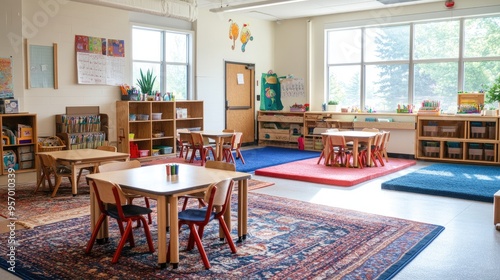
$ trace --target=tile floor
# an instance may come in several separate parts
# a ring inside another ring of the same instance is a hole
[[[500,279],[500,232],[496,231],[493,222],[493,204],[441,197],[385,190],[380,189],[380,184],[387,180],[408,173],[431,163],[419,161],[416,166],[348,188],[339,187],[258,176],[254,176],[255,179],[266,181],[275,182],[273,186],[254,191],[256,192],[306,201],[316,204],[320,204],[429,223],[441,225],[446,228],[440,235],[409,264],[398,273],[394,279],[398,280],[415,279],[435,280],[488,279]],[[0,279],[18,279],[6,271],[0,269]]]

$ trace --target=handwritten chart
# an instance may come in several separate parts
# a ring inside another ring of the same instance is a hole
[[[125,63],[124,52],[124,41],[122,40],[109,39],[93,37],[79,35],[75,35],[75,47],[77,54],[77,64],[78,84],[93,84],[116,85],[124,84]]]

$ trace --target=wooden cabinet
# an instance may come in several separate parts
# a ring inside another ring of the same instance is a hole
[[[31,172],[36,170],[37,135],[37,114],[20,113],[18,114],[0,114],[0,124],[3,128],[2,139],[0,146],[3,153],[3,157],[1,171],[1,175],[9,174],[8,168],[14,168],[16,173],[23,172]]]
[[[118,151],[131,154],[131,158],[148,159],[175,153],[177,136],[176,129],[181,128],[187,128],[201,130],[203,129],[203,101],[117,101],[116,106],[117,109],[116,114],[118,147]]]
[[[297,140],[303,132],[304,116],[304,112],[293,112],[271,111],[258,111],[258,137],[259,145],[285,146],[294,147],[298,146]]]
[[[91,149],[106,145],[108,138],[108,114],[99,114],[99,106],[67,107],[66,114],[60,114],[56,115],[56,135],[63,141],[66,146],[66,149]]]
[[[474,163],[499,163],[499,126],[498,117],[468,116],[459,116],[418,116],[416,150],[416,158],[421,159],[467,162]]]

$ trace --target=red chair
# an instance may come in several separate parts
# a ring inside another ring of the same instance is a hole
[[[233,136],[230,144],[229,145],[227,144],[223,145],[223,160],[227,160],[225,161],[229,163],[231,162],[235,163],[235,160],[232,153],[234,150],[236,154],[236,158],[241,160],[244,165],[246,163],[245,162],[240,149],[241,147],[241,142],[242,134],[244,134],[240,132],[236,132]]]
[[[215,153],[213,148],[204,138],[200,132],[196,132],[192,131],[191,134],[191,140],[190,144],[191,146],[192,152],[190,160],[190,163],[193,163],[195,157],[196,151],[198,151],[201,158],[201,165],[203,166],[205,162],[207,157],[209,156],[209,152],[211,152],[214,159],[216,158]]]
[[[210,185],[205,196],[205,201],[208,202],[208,206],[204,208],[186,209],[178,213],[179,230],[184,223],[189,226],[190,232],[187,248],[188,251],[193,249],[195,244],[196,244],[206,270],[210,268],[210,264],[201,240],[203,236],[205,226],[212,220],[218,220],[220,228],[222,228],[225,237],[230,247],[232,253],[236,253],[236,248],[232,239],[228,228],[224,220],[224,214],[227,207],[230,207],[229,203],[234,181],[227,179],[214,184]],[[170,245],[167,254],[167,262],[170,262]]]
[[[112,260],[113,264],[117,263],[124,245],[128,241],[131,247],[135,246],[132,230],[134,221],[141,221],[144,226],[144,229],[149,249],[152,254],[155,250],[153,244],[149,227],[143,215],[151,214],[152,210],[148,208],[130,204],[126,204],[127,202],[126,194],[124,193],[119,185],[108,181],[93,179],[92,184],[101,214],[95,226],[90,239],[87,245],[85,253],[89,254],[91,251],[103,222],[108,216],[117,220],[121,235],[121,238]],[[123,223],[126,223],[126,228],[123,227]]]
[[[328,135],[329,147],[329,154],[331,166],[335,166],[336,164],[341,165],[345,165],[345,167],[349,167],[352,152],[348,148],[344,136],[340,135]]]

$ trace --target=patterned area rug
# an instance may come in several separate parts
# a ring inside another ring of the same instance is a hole
[[[390,279],[432,241],[444,228],[440,226],[358,212],[259,194],[249,193],[249,236],[241,243],[237,243],[237,254],[231,254],[229,246],[218,239],[218,226],[214,222],[206,228],[203,240],[212,267],[209,271],[204,268],[197,250],[185,251],[188,233],[187,229],[181,232],[180,268],[160,270],[156,262],[157,254],[148,253],[142,228],[134,228],[135,248],[125,247],[118,264],[112,265],[111,259],[117,244],[119,233],[115,222],[111,223],[110,242],[104,245],[96,245],[90,255],[84,255],[84,249],[90,236],[89,216],[82,217],[15,232],[15,274],[24,279],[154,279],[158,278],[181,279]],[[7,261],[9,246],[0,246],[0,264],[5,270],[11,266]],[[0,234],[0,244],[7,244],[10,233]],[[156,224],[151,225],[153,237],[156,241]],[[236,203],[232,211],[236,215]],[[236,239],[236,230],[231,233]]]
[[[34,193],[35,186],[31,184],[25,184],[16,186],[15,197],[15,211],[14,213],[18,220],[16,222],[19,227],[29,228],[61,221],[90,214],[90,197],[89,199],[90,189],[85,180],[81,179],[79,184],[77,197],[72,195],[69,182],[65,180],[58,191],[56,197],[50,198],[51,193],[47,190],[42,190]],[[248,186],[248,191],[273,185],[273,183],[250,179]],[[9,218],[9,212],[7,203],[0,203],[0,217]],[[7,201],[7,190],[1,190],[0,197],[0,201]],[[1,227],[0,233],[8,231],[8,227]]]

